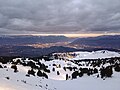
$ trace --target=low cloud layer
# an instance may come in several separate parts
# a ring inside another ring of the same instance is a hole
[[[40,33],[49,34],[54,34],[63,33],[61,34],[68,33],[94,33],[120,33],[120,0],[0,0],[0,34],[42,34]]]

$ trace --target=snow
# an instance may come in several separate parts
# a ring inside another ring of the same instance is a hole
[[[44,79],[32,76],[31,77],[27,77],[26,78],[25,73],[21,72],[23,73],[13,73],[13,70],[12,72],[10,68],[9,71],[4,70],[6,69],[1,70],[0,68],[0,90],[78,90],[82,89],[83,90],[119,90],[120,86],[119,83],[120,85],[120,73],[114,73],[113,78],[108,78],[105,80],[99,79],[101,78],[96,78],[92,76],[89,77],[85,76],[84,77],[73,80],[66,80],[68,81],[62,80],[63,81],[48,79],[49,80],[45,79]],[[10,78],[10,80],[8,80],[5,78],[3,78],[7,76],[11,77]],[[20,80],[24,80],[27,82],[25,83],[24,83]],[[46,88],[46,83],[49,86],[47,87]],[[20,81],[17,81],[18,80]],[[49,89],[46,89],[47,88]]]
[[[109,78],[104,81],[105,80],[95,78],[93,77],[85,77],[79,78],[75,80],[68,81],[58,82],[58,84],[56,84],[58,88],[58,90],[119,90],[120,87],[119,82],[120,84],[120,80],[119,76],[120,74],[117,73],[116,76],[117,77],[113,79]]]
[[[12,69],[8,66],[10,66],[10,64],[7,64],[8,68],[6,69],[0,69],[0,90],[46,90],[44,89],[49,88],[51,90],[52,87],[52,84],[50,88],[49,85],[47,88],[46,83],[47,85],[46,81],[48,80],[43,81],[45,80],[41,78],[36,76],[37,77],[32,76],[28,77],[25,76],[27,72],[24,71],[25,67],[24,67],[20,65],[20,67],[18,64],[18,71],[19,71],[18,73],[14,73]],[[5,78],[7,77],[11,78],[8,80]],[[52,90],[54,90],[54,86],[53,88]],[[26,69],[28,68],[27,66]]]
[[[55,68],[55,72],[51,72],[52,73],[48,74],[50,79],[59,80],[66,80],[66,75],[67,73],[71,74],[72,72],[71,73],[68,69],[67,72],[62,69],[64,68],[62,67],[67,66],[65,67],[70,66],[72,67],[77,66],[77,65],[69,61],[57,60],[53,60],[51,61],[41,61],[41,63],[43,63],[48,66],[48,68],[52,71],[53,67]],[[61,68],[57,68],[54,66],[52,65],[55,64],[58,66],[59,66],[60,63]],[[57,75],[57,71],[59,71],[61,75]]]
[[[67,57],[67,59],[72,60],[77,60],[90,59],[98,59],[107,58],[116,57],[120,57],[120,53],[116,52],[109,51],[105,50],[99,50],[101,51],[96,51],[88,52],[84,51],[84,52],[79,51],[77,52],[71,52],[72,54],[76,54],[76,56],[71,58]]]
[[[7,68],[0,68],[0,90],[119,90],[120,88],[120,73],[114,71],[114,72],[111,78],[106,78],[105,80],[96,77],[96,74],[89,76],[85,75],[82,77],[78,77],[77,79],[71,80],[71,78],[68,80],[66,80],[66,74],[72,75],[73,71],[67,70],[65,71],[63,68],[64,66],[69,67],[69,66],[74,67],[79,67],[78,65],[70,61],[71,60],[88,59],[108,58],[113,57],[120,57],[120,55],[118,52],[114,52],[103,50],[102,51],[88,52],[71,52],[76,54],[77,55],[73,58],[70,58],[66,57],[64,58],[71,59],[69,60],[65,60],[55,59],[51,61],[40,60],[40,62],[46,64],[44,65],[48,66],[48,69],[50,69],[51,73],[47,73],[47,74],[49,78],[47,79],[40,77],[36,76],[32,76],[28,77],[26,75],[28,70],[32,69],[31,68],[27,66],[17,65],[18,71],[20,71],[16,73],[15,74],[13,69],[11,69],[11,63],[4,64],[4,65],[0,63],[0,65],[5,66],[7,66]],[[81,64],[85,64],[85,62],[83,61],[79,63]],[[88,66],[85,65],[83,66],[80,67],[92,67],[90,66]],[[57,71],[61,72],[60,73],[60,75],[57,75]],[[55,68],[55,72],[52,71],[53,68]],[[106,63],[105,66],[107,66],[110,64]],[[27,59],[24,61],[28,62],[29,60]],[[18,58],[17,58],[13,60],[16,61]],[[56,64],[56,66],[53,66],[53,64]],[[62,67],[57,67],[60,65]],[[21,58],[18,59],[22,60],[21,59]],[[6,78],[9,77],[9,79]],[[31,61],[33,61],[32,59]],[[37,71],[36,69],[35,71]]]

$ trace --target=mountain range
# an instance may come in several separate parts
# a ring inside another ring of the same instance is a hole
[[[20,35],[18,36],[0,36],[0,45],[9,45],[24,44],[34,44],[43,43],[41,44],[46,43],[52,43],[61,42],[65,42],[71,40],[70,38],[63,36],[39,36],[25,35]]]
[[[70,44],[72,45],[77,45],[91,47],[107,48],[118,49],[120,49],[120,35],[105,35],[103,36],[93,37],[83,38],[79,38],[75,40]]]

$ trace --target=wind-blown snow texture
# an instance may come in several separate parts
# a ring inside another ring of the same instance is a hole
[[[120,57],[120,54],[116,52],[112,52],[103,50],[104,51],[88,52],[75,52],[73,53],[78,54],[74,57],[66,56],[64,57],[67,58],[67,61],[65,58],[64,60],[56,59],[49,61],[45,61],[44,59],[40,60],[40,62],[45,64],[51,72],[47,74],[49,78],[47,79],[46,79],[42,77],[34,76],[30,75],[30,77],[26,77],[27,71],[31,69],[31,67],[18,64],[17,66],[18,72],[14,74],[14,70],[10,68],[12,64],[10,62],[6,64],[4,64],[0,63],[1,66],[5,68],[0,68],[0,90],[119,90],[120,88],[120,73],[113,70],[114,72],[112,76],[113,77],[107,78],[104,80],[100,78],[97,78],[97,74],[95,74],[90,76],[84,75],[83,77],[79,77],[76,79],[72,80],[71,76],[67,81],[66,78],[66,74],[69,74],[69,76],[75,71],[66,70],[66,71],[62,68],[65,67],[75,67],[79,68],[80,67],[76,64],[72,62],[75,59],[75,60],[90,59],[107,58],[116,57]],[[85,65],[83,64],[87,63],[83,61],[79,63],[82,64],[85,66],[80,66],[83,67],[88,67],[90,68],[92,66],[87,66]],[[35,62],[36,61],[26,59],[25,62],[31,61]],[[57,75],[57,71],[61,72],[60,73],[60,75]],[[103,66],[108,66],[109,64],[107,63]],[[13,60],[15,61],[18,60],[18,58],[17,58]],[[53,71],[53,68],[55,68],[55,71]],[[37,69],[34,70],[37,72]],[[68,59],[71,59],[72,61],[69,60]],[[19,59],[22,60],[20,57]],[[56,66],[52,65],[55,64]],[[61,54],[63,54],[62,52]],[[98,66],[97,68],[99,68]]]

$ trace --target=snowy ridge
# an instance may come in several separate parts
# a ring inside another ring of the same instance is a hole
[[[96,51],[88,52],[84,51],[86,52],[80,51],[76,52],[64,53],[57,53],[60,54],[67,54],[65,55],[66,59],[73,60],[77,60],[90,59],[100,59],[104,58],[102,59],[107,58],[116,57],[120,57],[120,53],[116,52],[109,51],[105,50],[99,50],[101,51]]]

